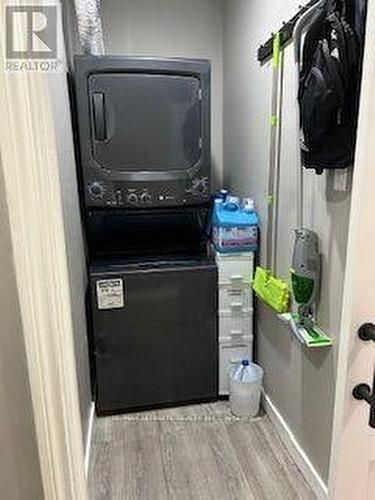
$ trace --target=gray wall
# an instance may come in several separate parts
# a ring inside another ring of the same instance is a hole
[[[263,235],[265,235],[269,134],[271,91],[271,72],[270,64],[261,67],[256,59],[256,47],[279,28],[282,22],[297,11],[300,0],[274,0],[270,3],[259,0],[226,0],[224,59],[224,176],[230,187],[244,194],[253,194],[259,207]],[[290,337],[288,332],[277,320],[273,313],[261,306],[259,311],[258,330],[258,351],[260,364],[265,368],[265,386],[268,394],[288,424],[300,444],[324,480],[328,477],[331,432],[333,415],[335,372],[335,349],[309,350],[302,348]],[[320,327],[337,339],[339,331],[350,199],[350,194],[335,192],[332,187],[333,176],[309,174],[306,191],[306,224],[317,231],[321,239],[321,248],[323,256],[323,278],[321,300],[318,315]],[[291,46],[285,52],[283,122],[278,269],[278,274],[286,277],[290,266],[293,232],[296,222],[294,203],[297,167],[296,146],[294,83]]]
[[[26,356],[13,260],[13,255],[4,186],[2,169],[0,164],[0,302],[1,306],[0,311],[0,483],[1,491],[0,495],[3,500],[41,500],[43,496],[38,453],[34,423],[26,360]]]
[[[83,437],[86,445],[91,403],[91,389],[85,303],[85,295],[87,284],[86,260],[83,237],[83,231],[78,197],[77,170],[74,155],[74,149],[66,75],[57,74],[50,76],[50,86],[54,109],[54,118],[57,141],[57,153],[60,169],[61,190],[67,251],[73,325],[78,387]],[[70,67],[72,57],[77,51],[77,40],[76,25],[73,0],[67,0],[63,5],[64,40],[68,67]]]
[[[223,169],[222,119],[222,82],[223,62],[222,58],[223,30],[223,0],[102,0],[102,9],[106,54],[169,56],[193,57],[210,59],[212,63],[212,154],[213,168],[216,180],[216,185],[220,185]]]
[[[67,263],[68,267],[75,349],[82,427],[84,440],[86,439],[91,405],[91,394],[88,347],[85,306],[85,295],[87,283],[86,262],[83,241],[83,236],[78,198],[76,167],[74,153],[66,75],[62,74],[50,75],[50,81],[51,94],[54,110],[54,121],[57,140],[56,144],[59,166],[65,235],[65,241],[68,259]]]

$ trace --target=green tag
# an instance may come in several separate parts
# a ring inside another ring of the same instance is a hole
[[[281,44],[281,33],[279,32],[274,35],[273,42],[273,66],[276,67],[278,66],[280,62]]]
[[[269,205],[273,205],[275,200],[275,196],[273,194],[269,194],[268,197],[268,203]]]
[[[276,115],[272,115],[270,119],[271,126],[277,126],[278,122],[278,116]]]

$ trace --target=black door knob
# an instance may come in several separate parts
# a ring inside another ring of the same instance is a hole
[[[365,323],[359,328],[358,333],[359,338],[364,341],[375,341],[375,324],[371,323]]]
[[[352,392],[353,397],[357,400],[361,401],[365,401],[370,407],[370,411],[369,426],[375,429],[375,395],[372,391],[371,387],[367,384],[360,384],[355,386]]]
[[[353,396],[356,400],[363,400],[367,402],[371,405],[373,404],[373,398],[371,388],[369,385],[365,384],[360,384],[356,386],[355,386],[352,392]]]

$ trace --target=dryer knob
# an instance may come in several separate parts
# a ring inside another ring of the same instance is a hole
[[[193,180],[193,184],[191,190],[195,195],[204,195],[207,193],[208,189],[208,179],[206,178],[200,178]]]
[[[145,192],[141,195],[140,199],[142,203],[147,204],[152,202],[152,197],[149,193]]]
[[[139,196],[135,193],[130,193],[129,195],[128,193],[127,199],[128,203],[133,204],[137,204],[139,200],[138,197]]]
[[[98,182],[94,182],[90,185],[89,186],[89,191],[91,195],[95,198],[101,198],[104,192],[103,186]]]

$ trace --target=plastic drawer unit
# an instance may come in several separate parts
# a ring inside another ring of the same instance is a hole
[[[243,358],[253,360],[253,294],[251,286],[254,270],[254,253],[249,252],[225,254],[216,253],[216,261],[218,266],[219,288],[219,395],[224,396],[228,394],[228,370],[235,364],[240,363]]]

